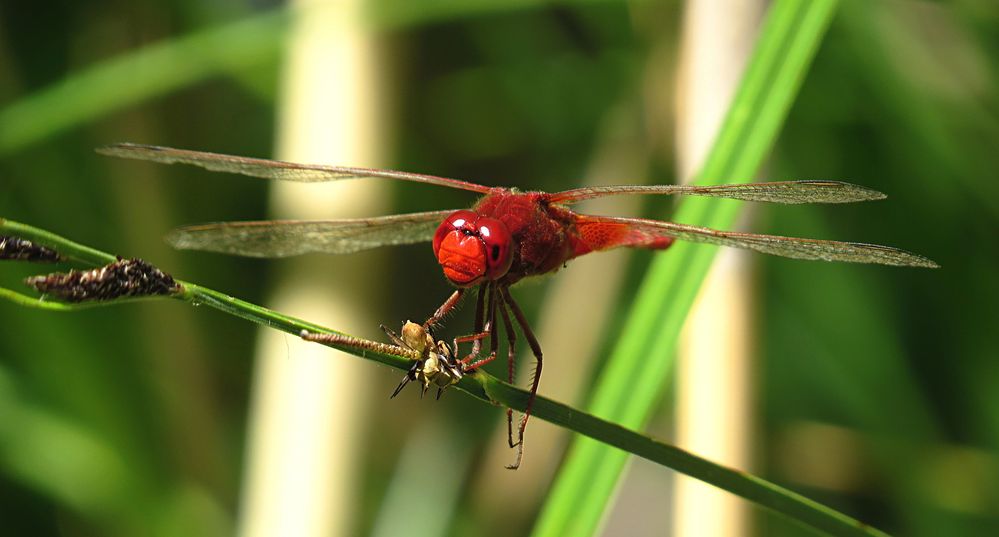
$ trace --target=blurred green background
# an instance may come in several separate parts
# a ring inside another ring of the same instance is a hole
[[[999,526],[999,164],[999,5],[990,0],[924,1],[843,1],[762,177],[846,179],[888,193],[888,201],[853,206],[756,208],[750,228],[759,232],[890,244],[928,256],[943,265],[939,271],[907,270],[755,258],[757,350],[755,472],[890,532],[918,535],[993,534]],[[267,186],[262,182],[186,169],[142,167],[96,156],[92,147],[115,141],[134,141],[252,156],[272,155],[275,103],[288,24],[280,3],[260,1],[68,1],[0,3],[0,214],[117,254],[142,257],[181,277],[260,304],[283,263],[171,251],[159,238],[172,227],[192,222],[265,218]],[[5,535],[215,535],[233,532],[238,509],[255,327],[214,311],[159,301],[61,315],[0,303],[0,517]],[[651,52],[676,58],[682,2],[402,2],[371,3],[371,23],[387,44],[391,59],[390,167],[529,189],[559,190],[579,185],[609,115],[622,115],[649,156],[646,177],[607,177],[605,183],[675,182],[668,126],[647,109]],[[462,441],[456,502],[434,522],[454,535],[508,535],[528,532],[540,505],[506,505],[477,496],[484,450],[501,413],[451,393],[438,404],[400,405],[379,398],[358,403],[375,407],[357,494],[359,531],[366,535],[385,525],[383,506],[404,445],[428,414]],[[448,292],[428,247],[391,248],[380,316],[386,320],[416,317],[432,310]],[[392,185],[393,213],[468,205],[467,194],[412,185]],[[754,511],[755,528],[768,535],[799,534],[806,530]],[[636,253],[617,309],[623,313],[650,254]],[[547,280],[517,294],[532,319],[546,297]],[[40,268],[4,263],[0,285],[13,288]],[[377,393],[390,393],[399,375],[379,367]],[[572,366],[571,357],[551,357],[546,376]],[[643,200],[651,215],[664,200]],[[650,510],[666,501],[648,497]]]

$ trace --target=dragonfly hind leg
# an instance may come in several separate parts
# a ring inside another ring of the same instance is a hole
[[[505,331],[507,336],[508,350],[508,383],[514,384],[515,361],[516,355],[516,334],[505,303],[501,303],[499,308]],[[507,408],[506,413],[508,429],[508,444],[511,449],[519,445],[513,441],[513,408]]]
[[[531,386],[530,392],[518,430],[518,438],[516,443],[511,446],[519,448],[514,463],[505,467],[512,470],[518,469],[523,459],[524,447],[524,434],[536,397],[542,371],[543,361],[543,355],[539,342],[530,327],[524,314],[510,294],[508,288],[501,288],[503,302],[510,308],[521,330],[529,345],[536,360],[536,364]]]

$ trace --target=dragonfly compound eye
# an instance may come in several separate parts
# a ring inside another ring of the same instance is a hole
[[[478,227],[478,233],[485,246],[487,270],[487,278],[491,280],[499,279],[507,273],[512,263],[512,239],[505,225],[497,219],[482,217],[475,223]]]
[[[474,229],[474,223],[480,217],[471,210],[460,210],[453,213],[441,223],[435,233],[432,245],[435,256],[439,256],[441,245],[447,235],[455,231],[464,232]]]

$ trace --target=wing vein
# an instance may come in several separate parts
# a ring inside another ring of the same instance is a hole
[[[346,254],[382,246],[408,244],[430,241],[441,221],[454,211],[445,210],[370,218],[313,221],[291,220],[256,221],[211,223],[178,228],[168,234],[166,239],[174,248],[207,251],[252,257],[284,257],[313,253]]]
[[[195,166],[211,171],[226,172],[267,179],[301,182],[322,182],[360,178],[383,178],[432,184],[481,193],[489,193],[490,187],[456,179],[391,170],[298,163],[238,156],[157,146],[128,143],[119,143],[98,148],[97,152],[104,155],[168,164],[183,164]]]
[[[670,222],[641,219],[593,216],[586,215],[587,222],[604,222],[628,226],[633,232],[647,234],[652,237],[671,237],[680,240],[746,249],[773,255],[797,259],[879,264],[886,265],[937,268],[937,263],[925,257],[893,247],[861,243],[779,236],[715,230],[708,228]]]
[[[713,185],[709,186],[687,185],[630,185],[585,187],[551,194],[550,200],[555,203],[574,203],[588,199],[613,195],[630,194],[685,195],[734,199],[738,200],[790,204],[819,203],[846,203],[882,199],[886,197],[883,193],[862,186],[837,181],[805,180],[803,181],[790,181]]]

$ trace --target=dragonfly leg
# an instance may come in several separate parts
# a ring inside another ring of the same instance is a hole
[[[458,337],[453,340],[453,348],[456,362],[461,368],[462,372],[470,372],[493,360],[494,355],[478,360],[481,351],[482,341],[492,335],[491,322],[485,321],[486,297],[490,289],[490,285],[486,284],[479,287],[476,302],[474,332],[468,335]],[[457,359],[459,343],[473,342],[471,351],[461,359]],[[489,295],[489,308],[492,308],[492,295]]]
[[[498,349],[498,327],[496,321],[496,309],[500,298],[498,295],[496,284],[488,284],[488,299],[486,308],[487,310],[486,314],[490,344],[490,356],[487,361],[495,359]]]
[[[434,314],[423,323],[423,327],[429,332],[431,328],[438,323],[458,305],[465,291],[462,287],[454,291],[448,298],[434,313]]]
[[[487,364],[493,361],[497,357],[496,353],[492,353],[484,358],[475,361],[470,364],[463,366],[464,372],[470,372],[474,371]],[[471,355],[465,358],[472,358],[475,357]]]
[[[476,362],[472,365],[467,365],[479,356],[481,345],[481,341],[490,335],[489,327],[487,326],[484,330],[478,333],[459,337],[454,339],[454,349],[457,349],[459,344],[471,341],[473,345],[470,353],[457,362],[463,366],[464,371],[470,371],[476,369],[479,365],[483,365],[481,360]]]
[[[508,383],[513,384],[514,380],[515,362],[516,352],[515,348],[516,344],[516,334],[505,302],[499,303],[499,309],[507,337],[508,345]],[[513,435],[513,409],[507,408],[506,413],[508,428],[508,443],[511,449],[516,446]]]
[[[497,290],[495,284],[485,284],[480,290],[480,304],[483,293],[488,295],[485,315],[487,319],[481,332],[468,337],[475,338],[474,340],[472,352],[461,360],[461,364],[471,363],[463,367],[465,371],[473,371],[492,361],[497,357],[498,347],[498,338],[496,322],[496,308],[500,298],[497,294]],[[481,342],[487,335],[490,340],[490,352],[487,357],[477,360],[481,346]],[[478,312],[476,322],[480,322]]]
[[[476,305],[475,322],[472,334],[454,339],[454,353],[458,356],[458,344],[470,341],[472,341],[473,345],[470,353],[459,361],[466,371],[473,370],[487,362],[475,362],[472,366],[464,367],[468,363],[478,358],[480,352],[483,339],[491,334],[489,325],[484,322],[485,310],[485,298],[487,291],[488,285],[481,285],[477,295]]]
[[[524,434],[536,397],[543,364],[542,351],[539,343],[531,329],[524,314],[510,294],[508,289],[504,287],[501,291],[503,300],[510,308],[536,359],[536,367],[533,378],[530,393],[518,431],[518,440],[516,444],[518,451],[515,463],[506,467],[510,469],[517,469],[520,465],[523,457],[524,443]]]
[[[489,286],[490,285],[481,285],[478,290],[476,302],[475,318],[473,328],[473,333],[479,333],[485,331],[485,299]]]

